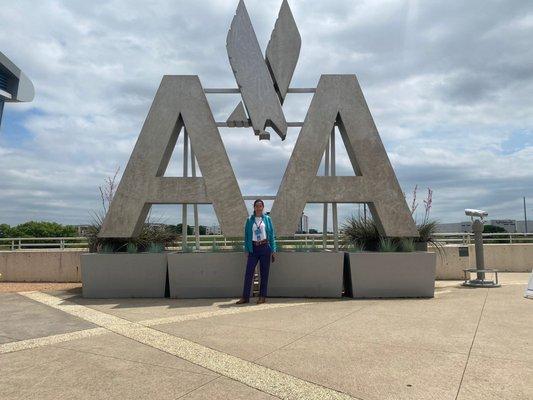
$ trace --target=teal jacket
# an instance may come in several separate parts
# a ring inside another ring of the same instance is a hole
[[[275,231],[270,216],[263,214],[263,221],[265,225],[265,229],[266,233],[272,252],[276,252],[277,250]],[[253,253],[252,235],[253,237],[253,224],[255,221],[255,215],[253,214],[246,220],[245,229],[245,251],[249,253]]]

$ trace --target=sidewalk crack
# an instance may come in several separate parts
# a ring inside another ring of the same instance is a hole
[[[484,302],[479,316],[475,332],[473,337],[472,340],[463,372],[461,378],[455,399],[456,400],[458,399],[464,378],[468,365],[470,359],[471,353],[477,334],[481,320],[487,300],[489,292],[490,289],[485,289],[487,290]]]

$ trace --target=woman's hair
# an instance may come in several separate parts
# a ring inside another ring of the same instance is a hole
[[[263,200],[259,199],[258,199],[254,201],[254,209],[256,205],[256,204],[260,202],[263,206],[264,208],[264,204]]]

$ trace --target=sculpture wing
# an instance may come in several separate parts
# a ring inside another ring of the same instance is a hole
[[[282,104],[285,98],[296,67],[300,52],[301,46],[301,37],[287,0],[284,0],[281,7],[276,23],[266,50],[266,62],[270,73],[275,83],[275,88]]]
[[[245,106],[256,134],[262,134],[267,126],[273,128],[281,138],[285,139],[287,131],[287,123],[278,97],[274,88],[274,84],[267,68],[249,16],[243,1],[241,0],[227,36],[227,49],[229,60],[244,101]]]

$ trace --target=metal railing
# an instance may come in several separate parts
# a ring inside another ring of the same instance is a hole
[[[87,237],[62,237],[40,238],[29,238],[25,237],[23,238],[0,238],[0,250],[9,251],[35,249],[87,249],[88,247]]]
[[[75,249],[88,250],[88,242],[86,237],[56,237],[54,238],[0,238],[0,251],[4,251],[56,249]],[[297,234],[293,237],[285,238],[278,238],[277,242],[283,247],[294,248],[323,248],[323,234]],[[484,244],[510,244],[533,243],[533,233],[483,233]],[[236,239],[228,238],[222,235],[200,235],[200,250],[219,249],[238,249],[242,244],[242,239]],[[466,245],[473,244],[473,233],[438,233],[434,235],[435,241],[443,244],[460,245]],[[328,233],[326,239],[326,247],[331,250],[334,246],[334,234]],[[187,235],[187,242],[190,249],[195,249],[195,235]],[[168,249],[173,250],[181,249],[181,240],[172,244]]]
[[[88,249],[88,241],[86,237],[80,237],[28,238],[0,238],[0,251],[8,251],[46,249],[80,249],[84,250]],[[293,237],[289,238],[280,238],[276,240],[281,246],[296,247],[300,246],[306,248],[322,248],[323,234],[297,234]],[[227,249],[242,247],[243,240],[228,238],[222,235],[200,235],[200,249],[207,250],[214,248]],[[195,247],[195,235],[187,235],[187,242],[190,249]],[[181,249],[181,238],[170,245],[167,249],[174,250]],[[333,234],[328,234],[326,242],[328,248],[333,248],[334,242]]]
[[[486,244],[510,244],[529,243],[533,243],[533,233],[511,233],[505,232],[503,233],[483,233],[483,242]],[[473,244],[474,233],[437,233],[432,236],[434,236],[435,241],[445,244],[453,244],[466,245]]]

